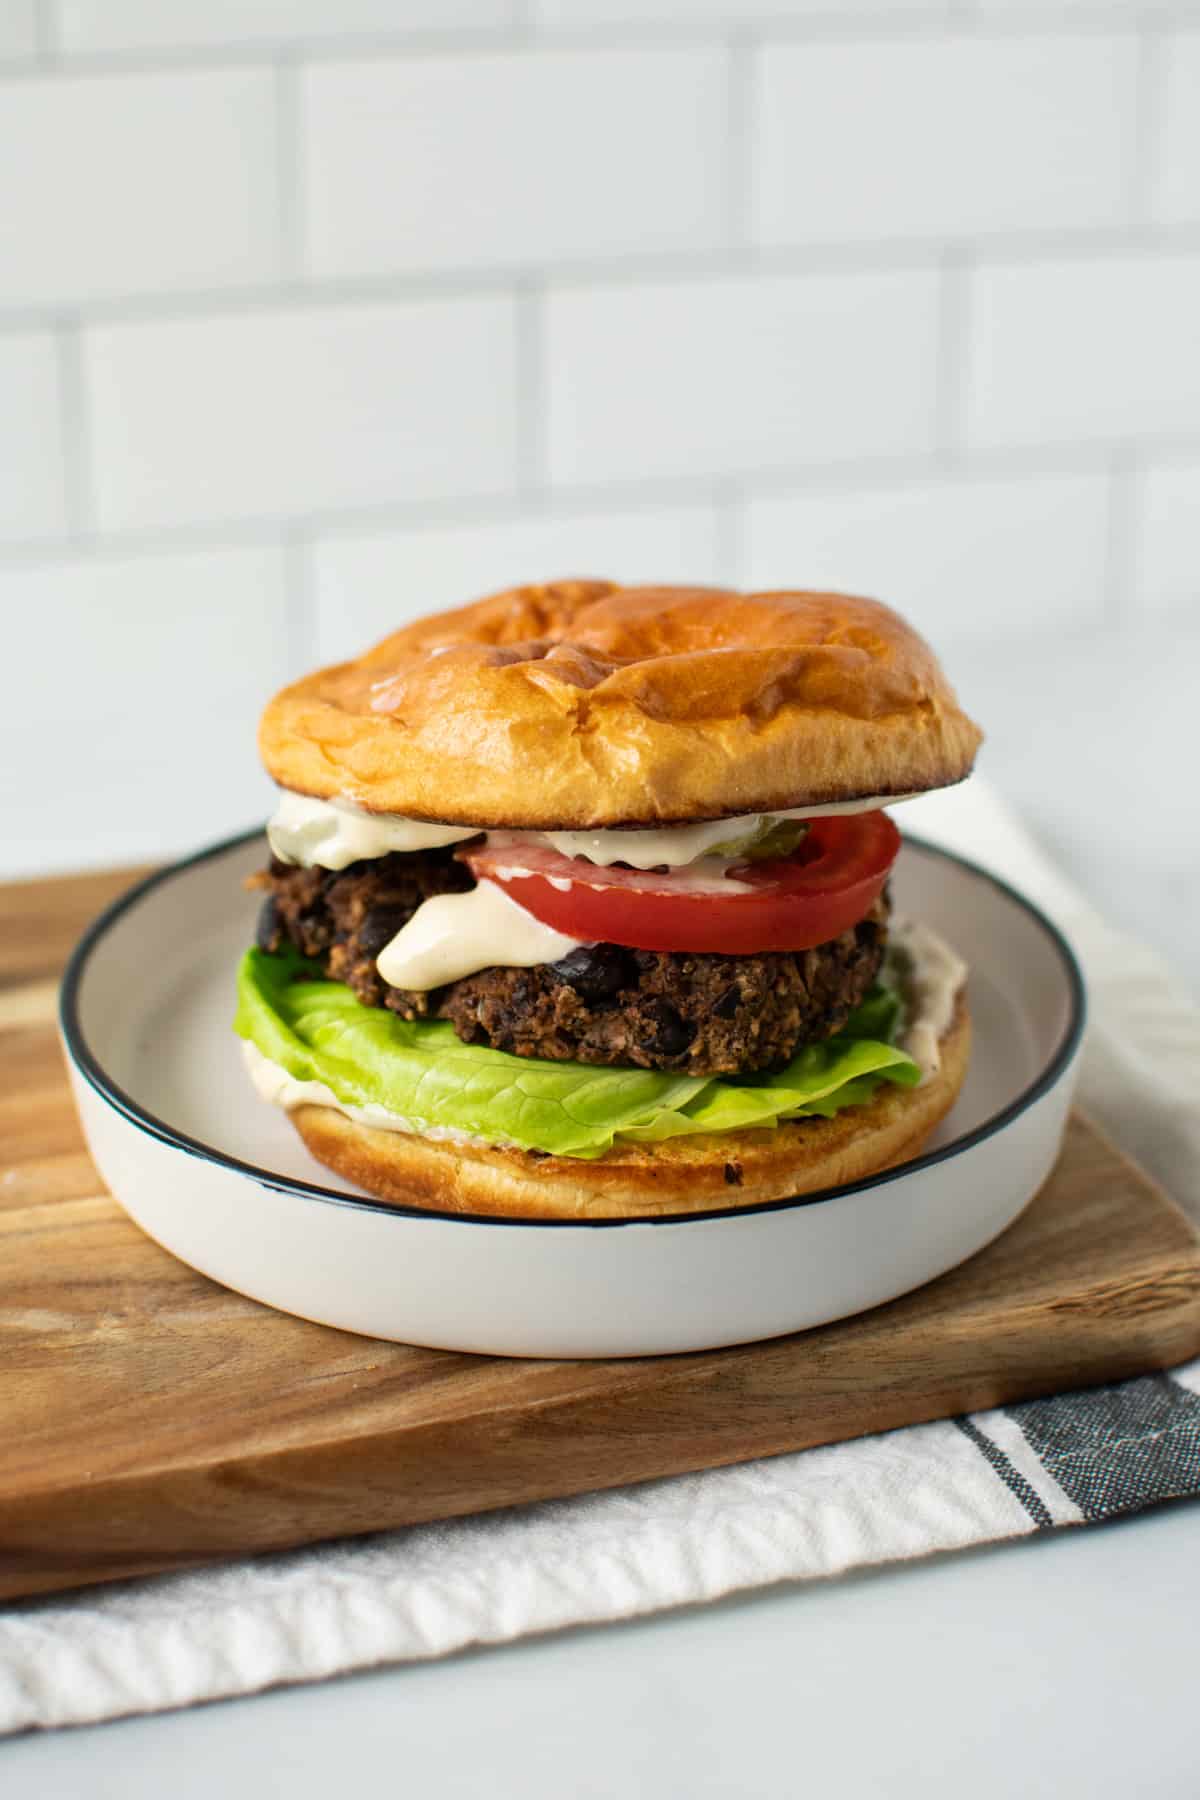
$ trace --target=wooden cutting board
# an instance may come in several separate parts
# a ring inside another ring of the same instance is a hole
[[[103,1189],[82,1145],[53,1028],[57,970],[85,921],[133,877],[129,872],[0,888],[0,1598],[19,1596],[636,1481],[796,1449],[1166,1366],[1200,1352],[1200,1244],[1178,1209],[1084,1119],[1073,1118],[1057,1171],[1023,1218],[975,1260],[914,1294],[850,1321],[769,1343],[695,1355],[601,1363],[523,1362],[413,1349],[369,1340],[274,1313],[195,1274],[138,1232]]]

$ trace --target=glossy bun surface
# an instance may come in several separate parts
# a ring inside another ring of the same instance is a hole
[[[741,593],[699,587],[619,587],[602,581],[566,581],[511,590],[407,625],[356,660],[310,674],[277,694],[263,714],[259,743],[266,769],[282,787],[322,798],[345,798],[368,810],[465,825],[546,829],[672,823],[917,792],[958,782],[969,773],[982,734],[963,712],[930,647],[896,612],[872,600],[812,592]]]

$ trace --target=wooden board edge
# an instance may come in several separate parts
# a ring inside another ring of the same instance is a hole
[[[1058,1363],[1021,1367],[1019,1342],[992,1342],[990,1352],[1012,1358],[1003,1376],[985,1361],[953,1372],[918,1399],[909,1385],[882,1389],[870,1419],[851,1432],[830,1413],[791,1414],[770,1395],[777,1416],[752,1429],[755,1395],[742,1387],[731,1363],[729,1383],[711,1382],[696,1395],[695,1370],[684,1357],[657,1418],[647,1423],[636,1384],[613,1395],[557,1396],[519,1416],[522,1428],[495,1443],[495,1416],[481,1413],[446,1424],[432,1421],[362,1443],[353,1491],[338,1493],[336,1469],[345,1440],[146,1475],[139,1473],[81,1489],[38,1493],[0,1507],[0,1601],[160,1573],[621,1486],[800,1450],[1161,1370],[1200,1354],[1200,1257],[1199,1253],[1174,1271],[1158,1270],[1160,1299],[1150,1309],[1138,1302],[1136,1283],[1116,1299],[1130,1307],[1131,1333],[1119,1348],[1112,1344],[1111,1319],[1080,1309],[1065,1317]],[[623,1418],[621,1466],[610,1460],[614,1404]],[[250,1492],[257,1499],[256,1517],[229,1505],[229,1496]],[[182,1519],[193,1527],[191,1547],[177,1549]],[[728,1408],[730,1385],[739,1385],[737,1417]],[[680,1406],[673,1415],[668,1401],[674,1386]],[[825,1397],[835,1409],[841,1394]]]

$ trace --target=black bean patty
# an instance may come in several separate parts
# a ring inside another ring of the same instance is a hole
[[[425,994],[396,989],[381,980],[374,959],[422,901],[433,894],[466,890],[474,878],[447,850],[365,860],[337,873],[298,869],[274,861],[253,883],[269,891],[259,920],[259,946],[273,951],[289,940],[369,1005],[384,1005],[406,1018],[433,1017],[450,1020],[460,1039],[528,1057],[675,1070],[692,1074],[740,1074],[783,1064],[803,1045],[824,1039],[840,1028],[874,982],[883,953],[889,907],[885,896],[856,927],[813,949],[739,956],[641,951],[608,944],[584,945],[556,964],[489,968]]]

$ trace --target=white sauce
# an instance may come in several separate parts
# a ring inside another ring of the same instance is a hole
[[[560,960],[578,947],[580,941],[556,931],[536,919],[492,881],[485,878],[468,892],[435,896],[425,901],[378,956],[376,965],[382,978],[394,987],[424,992],[491,966],[527,967]]]
[[[877,811],[916,796],[908,794],[794,808],[772,813],[740,816],[695,824],[650,828],[630,828],[594,831],[551,831],[543,833],[492,833],[490,841],[506,843],[529,839],[547,843],[564,855],[583,858],[604,867],[620,861],[638,869],[685,866],[705,856],[714,845],[750,840],[763,828],[782,821]]]
[[[889,928],[888,949],[902,963],[903,985],[907,993],[908,1011],[898,1044],[921,1069],[925,1081],[939,1070],[941,1061],[939,1041],[951,1024],[958,996],[967,979],[967,965],[959,955],[928,926],[905,918],[894,917]]]
[[[374,1103],[358,1106],[340,1101],[326,1084],[314,1081],[300,1081],[267,1057],[250,1040],[243,1040],[243,1059],[253,1085],[262,1100],[289,1110],[309,1104],[328,1107],[365,1126],[438,1140],[487,1145],[506,1143],[510,1140],[480,1138],[453,1128],[433,1126],[423,1122],[413,1122]]]
[[[327,801],[284,790],[266,832],[273,854],[285,863],[339,870],[356,860],[380,857],[394,851],[410,852],[447,845],[478,835],[468,828],[410,820],[399,816],[368,813],[345,800]]]
[[[411,820],[397,815],[368,813],[344,800],[327,801],[283,790],[278,808],[267,829],[273,852],[284,862],[339,870],[356,860],[383,856],[393,851],[414,851],[463,841],[479,833],[471,828]],[[490,842],[513,846],[526,842],[549,844],[566,856],[583,858],[601,867],[622,861],[638,869],[683,867],[704,857],[713,845],[752,838],[765,822],[875,811],[915,796],[900,795],[796,808],[776,813],[740,816],[694,825],[574,832],[492,832]]]

